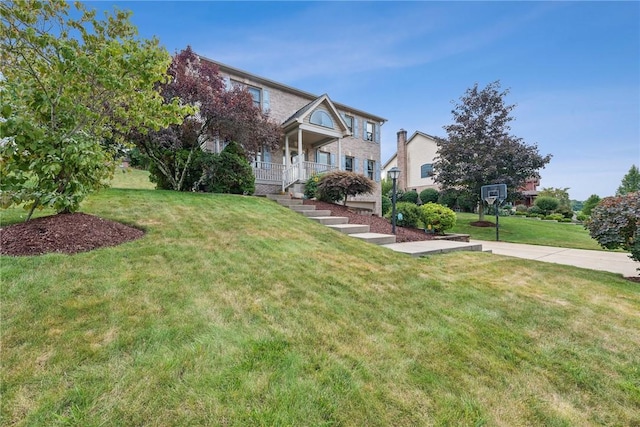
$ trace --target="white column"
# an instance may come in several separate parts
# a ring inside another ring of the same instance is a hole
[[[285,165],[287,168],[290,167],[291,163],[290,155],[289,138],[289,134],[285,135]]]
[[[302,129],[298,128],[298,150],[299,162],[302,162],[304,158],[303,156],[302,145]]]

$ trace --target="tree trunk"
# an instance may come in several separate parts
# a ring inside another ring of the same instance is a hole
[[[483,221],[485,220],[485,216],[484,205],[482,201],[480,201],[477,206],[479,217],[479,221]]]

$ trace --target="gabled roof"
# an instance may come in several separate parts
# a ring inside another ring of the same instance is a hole
[[[303,123],[304,119],[310,114],[319,106],[323,104],[335,115],[339,121],[339,125],[342,129],[342,131],[351,134],[341,115],[326,93],[311,102],[300,109],[285,121],[282,125],[285,129],[295,122],[299,123]]]
[[[265,85],[285,91],[314,101],[319,96],[283,84],[248,72],[211,59],[201,55],[197,55],[202,59],[217,65],[220,70],[224,72],[248,78]],[[340,110],[363,117],[369,118],[378,122],[381,124],[388,120],[384,118],[337,102],[333,104]]]

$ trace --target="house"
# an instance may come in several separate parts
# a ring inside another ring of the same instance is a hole
[[[207,58],[200,59],[215,63],[228,88],[235,86],[246,87],[253,98],[255,105],[268,112],[271,119],[281,124],[284,136],[280,147],[276,150],[257,153],[252,165],[256,181],[256,195],[263,195],[272,193],[287,192],[302,197],[306,180],[314,174],[335,170],[346,170],[366,175],[377,183],[375,193],[348,198],[348,205],[369,209],[379,215],[381,211],[381,192],[380,187],[381,163],[380,159],[381,127],[387,120],[381,117],[334,101],[326,94],[318,96],[247,72]],[[215,151],[221,148],[209,147]]]
[[[385,178],[389,170],[394,167],[398,167],[401,171],[396,185],[399,190],[406,191],[414,190],[419,193],[426,188],[433,188],[439,191],[440,187],[434,180],[435,174],[433,166],[437,153],[437,143],[435,137],[419,131],[414,132],[411,137],[407,140],[407,131],[401,129],[397,133],[397,151],[383,166],[382,177]],[[528,207],[533,205],[538,193],[537,188],[540,184],[540,179],[532,177],[526,180],[525,185],[518,189],[522,197],[516,204],[523,204]]]
[[[435,137],[419,131],[414,132],[412,136],[407,140],[407,130],[401,129],[397,133],[397,152],[384,164],[383,169],[382,176],[386,178],[386,174],[392,167],[398,167],[401,172],[398,179],[397,186],[398,190],[407,191],[414,190],[419,193],[423,190],[429,188],[433,188],[439,191],[439,187],[434,180],[434,170],[433,165],[437,150],[437,145]]]

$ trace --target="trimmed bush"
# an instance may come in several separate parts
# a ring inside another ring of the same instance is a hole
[[[585,227],[593,238],[603,247],[609,249],[622,249],[631,252],[630,258],[636,261],[640,262],[640,238],[639,234],[640,224],[640,192],[634,192],[621,196],[604,198],[599,203],[591,212],[591,218],[586,222]]]
[[[330,202],[335,202],[342,201],[346,206],[346,200],[348,196],[355,196],[359,194],[365,194],[372,193],[375,188],[375,183],[370,179],[363,175],[347,171],[334,171],[325,174],[319,179],[316,196],[320,200]]]
[[[408,202],[412,203],[417,204],[418,197],[418,193],[415,191],[411,190],[406,192],[402,194],[398,200],[398,201],[403,202]]]
[[[550,214],[544,217],[545,220],[551,220],[560,221],[564,219],[564,217],[562,214],[554,213],[552,214]]]
[[[579,221],[584,221],[588,219],[588,216],[583,213],[584,212],[579,212],[576,216],[576,220]]]
[[[409,202],[400,202],[396,204],[396,210],[397,216],[396,225],[404,227],[423,228],[423,224],[421,221],[421,214],[420,207],[413,203]],[[392,210],[390,210],[386,216],[387,218],[391,219]]]
[[[527,209],[527,213],[531,215],[531,214],[535,215],[542,214],[542,210],[537,206],[533,205],[535,206],[532,206]]]
[[[432,202],[433,203],[437,203],[439,198],[439,192],[436,190],[432,188],[429,188],[422,190],[419,195],[420,199],[424,205],[425,204]]]
[[[526,212],[528,208],[527,207],[527,206],[523,204],[519,204],[515,206],[516,212],[516,213],[521,212]]]
[[[454,227],[456,222],[456,215],[454,211],[445,206],[431,202],[419,207],[420,213],[420,219],[424,227],[427,228],[430,224],[433,231],[438,234],[444,234],[445,231]]]
[[[219,155],[213,157],[211,161],[205,167],[205,191],[216,193],[242,194],[249,195],[254,193],[255,189],[255,178],[250,164],[245,156],[244,151],[240,145],[235,142],[230,142],[222,151]]]
[[[560,205],[559,199],[544,196],[536,198],[535,202],[535,206],[537,207],[546,215],[556,210]]]
[[[554,213],[559,214],[561,214],[565,219],[569,219],[573,218],[574,211],[569,207],[567,206],[561,206],[556,209]]]

